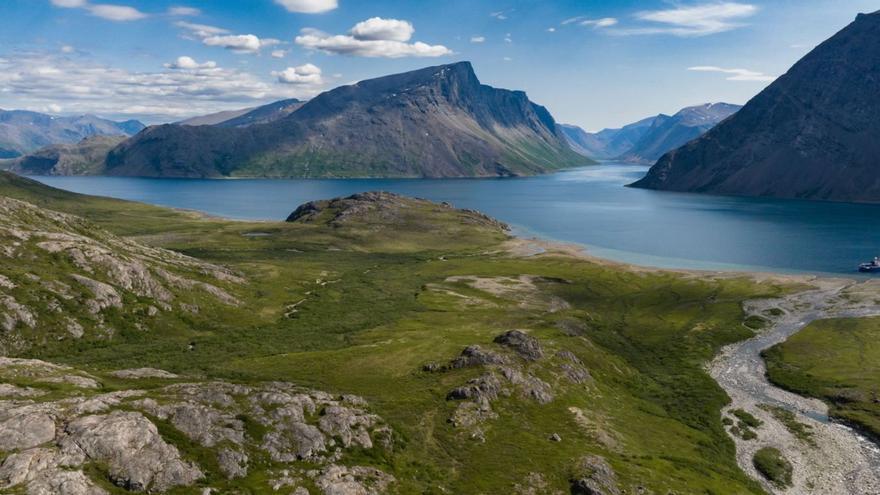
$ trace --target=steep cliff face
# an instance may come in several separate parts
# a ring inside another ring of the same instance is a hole
[[[662,157],[645,178],[633,185],[639,187],[667,190],[844,201],[880,202],[880,119],[880,85],[880,13],[859,15],[854,22],[812,51],[733,116],[700,138]]]
[[[118,175],[198,177],[225,176],[308,177],[466,177],[528,175],[590,162],[569,148],[547,109],[531,102],[523,92],[497,89],[480,84],[469,62],[462,62],[369,80],[323,93],[286,117],[273,122],[240,128],[161,126],[148,129],[115,149],[108,157],[108,174]]]

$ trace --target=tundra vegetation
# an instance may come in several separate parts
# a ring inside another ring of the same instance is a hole
[[[722,346],[753,336],[742,311],[743,300],[780,296],[790,288],[746,278],[711,278],[601,264],[560,249],[524,254],[502,224],[476,212],[388,194],[368,194],[305,205],[286,222],[237,222],[140,204],[71,194],[0,172],[0,210],[7,220],[0,233],[0,311],[6,360],[0,382],[0,430],[30,433],[0,437],[0,490],[34,493],[62,485],[122,493],[139,490],[174,493],[266,493],[439,493],[764,493],[736,464],[734,444],[724,430],[720,411],[728,399],[704,367]],[[138,455],[127,454],[126,442],[136,442]]]

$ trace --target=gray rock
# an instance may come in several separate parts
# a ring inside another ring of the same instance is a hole
[[[448,367],[452,369],[458,369],[476,366],[483,366],[493,364],[501,365],[506,363],[506,359],[502,356],[491,351],[487,351],[476,345],[472,345],[465,348],[458,357],[451,361]]]
[[[396,481],[394,477],[375,468],[358,466],[351,467],[332,465],[318,472],[314,482],[322,491],[324,495],[380,495],[385,493],[390,485]]]
[[[235,450],[225,448],[220,451],[217,456],[219,467],[228,478],[240,478],[247,475],[249,458],[245,453]]]
[[[33,405],[16,408],[0,413],[1,420],[0,425],[0,450],[5,451],[23,450],[55,440],[56,428],[52,410],[49,406]]]
[[[148,378],[169,379],[175,379],[180,377],[177,375],[163,370],[146,367],[144,368],[128,369],[115,371],[111,373],[112,376],[124,379],[144,379]]]
[[[276,430],[265,435],[262,448],[268,452],[274,461],[281,462],[291,462],[297,460],[313,460],[326,451],[327,447],[324,436],[317,427],[299,422],[293,422],[280,425]]]
[[[620,495],[621,491],[618,487],[616,474],[613,469],[603,457],[595,455],[588,455],[579,460],[577,466],[578,475],[571,480],[571,491],[572,495]]]
[[[81,453],[90,459],[105,463],[108,467],[111,478],[118,485],[132,491],[164,491],[176,486],[189,486],[204,475],[198,467],[182,460],[177,449],[163,440],[154,425],[141,414],[136,412],[115,411],[109,414],[80,417],[70,422],[65,429],[65,436],[59,443],[62,453],[69,454]]]
[[[344,447],[358,446],[369,449],[373,446],[368,429],[374,426],[378,418],[373,415],[365,414],[362,410],[340,406],[332,406],[325,408],[319,421],[319,429],[331,437],[336,437],[340,439]]]
[[[515,369],[508,367],[503,367],[501,370],[504,377],[514,385],[518,387],[524,397],[530,398],[542,404],[550,403],[554,397],[550,385],[537,377],[530,374],[525,374]]]
[[[544,354],[542,348],[536,339],[519,330],[512,330],[500,335],[495,338],[494,342],[512,349],[518,353],[522,357],[527,360],[534,361],[542,358]]]
[[[447,400],[459,400],[478,399],[495,400],[502,392],[502,386],[500,381],[494,373],[487,373],[476,378],[469,380],[466,386],[455,388],[447,394]]]

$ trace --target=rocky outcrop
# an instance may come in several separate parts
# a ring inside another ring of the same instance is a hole
[[[363,81],[322,93],[285,117],[264,124],[241,127],[166,125],[150,127],[112,150],[107,157],[107,173],[111,175],[178,177],[263,176],[270,177],[486,177],[531,175],[592,162],[569,148],[547,109],[531,102],[524,92],[499,89],[480,84],[470,63],[461,62]]]
[[[576,474],[571,481],[571,491],[572,495],[619,495],[622,493],[618,485],[616,474],[614,470],[603,457],[594,455],[584,457],[579,460],[575,468]]]
[[[251,385],[214,381],[175,384],[148,390],[135,389],[109,393],[74,393],[42,402],[34,397],[0,401],[0,451],[11,453],[0,464],[0,490],[24,490],[29,494],[67,493],[78,494],[105,494],[94,476],[99,476],[127,491],[157,493],[217,480],[218,475],[229,480],[248,476],[252,469],[266,469],[262,462],[252,467],[253,458],[267,459],[286,465],[285,474],[266,473],[271,486],[305,490],[304,479],[326,494],[380,494],[386,492],[395,478],[373,467],[343,465],[349,450],[393,449],[393,434],[382,418],[368,411],[365,399],[351,395],[337,396],[280,382]],[[67,373],[73,375],[83,372],[35,360],[16,360],[0,370],[0,380],[12,382],[6,385],[26,390],[13,382]],[[220,472],[206,480],[207,472],[181,449],[189,444],[180,442],[179,435],[213,455]],[[168,376],[166,371],[151,369],[147,376]],[[145,375],[141,370],[134,370],[136,378]]]
[[[744,108],[700,138],[663,156],[643,179],[632,186],[654,189],[754,196],[766,196],[822,200],[880,202],[880,184],[878,168],[880,122],[876,117],[880,110],[876,81],[880,75],[880,67],[875,62],[880,52],[880,12],[859,15],[854,22],[817,47],[798,62],[786,73],[746,104]]]
[[[372,191],[352,195],[347,197],[308,202],[300,206],[287,217],[286,222],[330,225],[338,227],[353,223],[361,224],[365,222],[387,225],[401,224],[414,221],[418,211],[421,223],[430,217],[453,216],[457,222],[503,231],[510,231],[509,226],[477,211],[456,209],[447,203],[437,203],[419,198],[412,198],[384,191]]]
[[[7,355],[22,351],[47,339],[109,338],[117,331],[107,324],[107,315],[126,314],[122,322],[142,331],[162,311],[171,312],[176,304],[196,308],[200,301],[234,306],[240,303],[232,292],[246,280],[227,269],[170,251],[151,247],[112,234],[79,217],[43,209],[29,203],[0,196],[0,268],[4,273],[0,287],[0,354]],[[38,332],[23,331],[38,328]]]
[[[534,338],[519,330],[512,330],[495,337],[494,342],[503,346],[510,348],[523,358],[530,361],[536,361],[544,356],[543,350],[537,339]]]

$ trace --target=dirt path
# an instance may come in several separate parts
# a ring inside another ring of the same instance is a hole
[[[744,305],[747,313],[771,318],[771,324],[756,337],[724,348],[710,366],[709,372],[731,397],[732,403],[724,410],[743,409],[763,421],[763,425],[755,430],[759,438],[747,441],[732,435],[736,443],[738,464],[746,473],[763,482],[768,492],[780,494],[841,494],[880,495],[880,448],[849,428],[829,421],[827,406],[820,401],[799,396],[771,385],[765,377],[766,368],[760,352],[785,340],[814,320],[832,317],[858,317],[880,315],[880,307],[874,301],[875,297],[862,297],[867,284],[853,285],[849,282],[827,280],[815,282],[820,288],[781,299],[752,301]],[[764,480],[752,466],[752,456],[759,449],[767,446],[778,448],[794,467],[793,486],[785,491],[775,488]],[[758,407],[761,403],[779,406],[796,413],[797,420],[812,427],[814,447],[796,438],[768,412]]]

